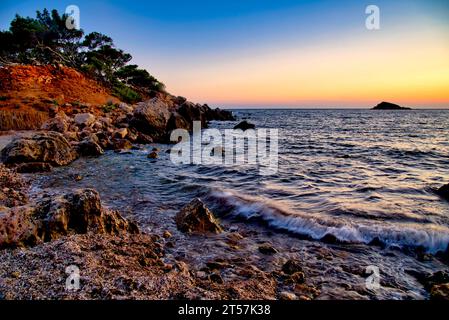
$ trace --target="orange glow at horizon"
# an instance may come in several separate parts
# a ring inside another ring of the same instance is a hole
[[[177,79],[168,84],[169,91],[179,93],[195,101],[220,104],[239,104],[280,105],[323,104],[346,103],[350,106],[360,104],[370,104],[384,100],[407,105],[449,105],[449,41],[441,34],[424,30],[412,35],[407,33],[402,36],[387,34],[369,34],[365,37],[312,45],[305,48],[293,45],[282,48],[268,48],[263,52],[246,52],[234,56],[206,57],[202,60],[189,60],[180,73],[168,75],[170,79]]]

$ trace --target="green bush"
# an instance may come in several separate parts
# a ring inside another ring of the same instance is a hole
[[[127,103],[135,103],[139,101],[141,101],[141,97],[139,93],[136,92],[130,88],[122,84],[118,84],[114,85],[113,90],[114,94],[121,100]]]

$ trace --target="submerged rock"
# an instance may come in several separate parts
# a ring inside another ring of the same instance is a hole
[[[78,155],[74,149],[61,133],[54,132],[50,131],[50,132],[36,134],[29,138],[24,137],[16,139],[9,143],[1,152],[1,158],[4,163],[9,164],[13,164],[31,162],[44,162],[56,166],[67,165],[76,159]]]
[[[239,129],[245,131],[251,129],[255,129],[255,125],[244,120],[234,127],[235,130]]]
[[[36,206],[25,206],[13,208],[0,216],[0,248],[9,247],[31,246],[43,242],[47,242],[69,234],[83,234],[89,232],[116,235],[124,232],[129,233],[138,233],[138,227],[133,223],[125,219],[116,211],[108,210],[102,207],[98,192],[92,189],[80,189],[62,196],[45,198],[39,201]]]
[[[153,151],[147,155],[147,158],[152,159],[157,159],[158,157],[158,156],[157,152]]]
[[[430,298],[433,300],[442,300],[449,301],[449,283],[445,283],[445,284],[434,285],[431,290],[430,294]]]
[[[196,198],[184,207],[181,210],[176,216],[176,223],[179,230],[183,232],[190,233],[194,232],[205,233],[209,232],[214,233],[218,233],[222,232],[222,228],[220,226],[218,221],[213,214],[200,199]]]

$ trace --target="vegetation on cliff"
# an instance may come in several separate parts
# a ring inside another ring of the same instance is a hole
[[[9,30],[0,31],[0,66],[17,63],[21,64],[44,65],[55,64],[62,65],[76,69],[99,81],[110,89],[120,100],[131,103],[138,101],[154,92],[162,92],[166,89],[163,84],[145,70],[133,65],[128,64],[133,57],[115,46],[113,40],[109,36],[96,32],[85,35],[83,30],[71,29],[66,28],[67,14],[60,15],[57,10],[49,11],[45,8],[42,12],[37,11],[36,18],[17,16],[11,21]]]

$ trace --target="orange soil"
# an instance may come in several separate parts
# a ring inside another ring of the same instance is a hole
[[[28,110],[31,108],[37,111],[47,111],[49,107],[55,104],[62,105],[65,103],[78,104],[76,103],[89,104],[93,106],[98,106],[103,105],[110,101],[115,103],[120,101],[111,95],[110,91],[102,86],[97,82],[88,78],[81,73],[68,67],[47,65],[43,66],[17,65],[15,66],[0,67],[0,110]]]

